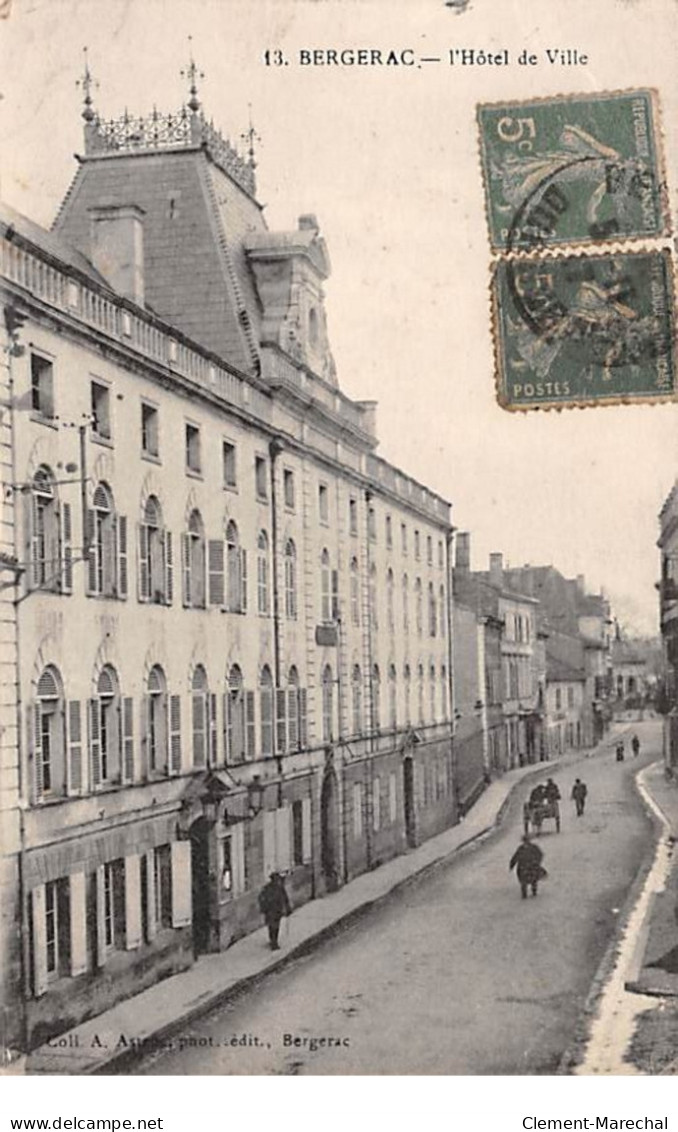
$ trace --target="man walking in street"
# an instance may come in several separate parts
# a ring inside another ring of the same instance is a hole
[[[531,890],[532,896],[537,897],[538,881],[547,875],[542,865],[543,853],[539,846],[531,841],[530,836],[526,833],[510,861],[509,871],[515,867],[518,881],[520,886],[522,900],[527,898],[528,886]]]
[[[638,756],[640,748],[640,742],[637,734],[634,734],[631,741],[631,743],[634,759]]]
[[[575,803],[577,817],[584,815],[585,802],[587,795],[587,785],[577,777],[572,789],[571,797]]]
[[[276,950],[280,947],[278,940],[280,924],[282,917],[291,915],[291,907],[282,876],[277,872],[272,872],[268,883],[261,891],[259,897],[259,907],[264,917],[268,930],[270,946],[272,950]]]

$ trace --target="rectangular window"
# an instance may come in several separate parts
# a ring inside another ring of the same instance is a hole
[[[557,688],[555,694],[556,710],[560,711],[562,704],[562,693],[560,688]]]
[[[407,527],[405,523],[401,523],[401,547],[403,555],[407,555],[408,550],[407,535]]]
[[[329,501],[328,486],[320,483],[318,492],[319,506],[319,518],[321,523],[325,524],[329,524]]]
[[[375,832],[379,831],[381,824],[381,779],[378,777],[373,780],[373,828]]]
[[[351,536],[357,536],[358,532],[358,501],[354,498],[349,498],[349,532]]]
[[[363,835],[363,812],[362,808],[363,792],[361,783],[355,783],[353,786],[353,833],[354,839],[360,839]]]
[[[224,440],[222,446],[223,487],[232,489],[237,487],[236,447],[232,442]]]
[[[427,537],[427,563],[432,566],[433,563],[433,549],[432,538],[429,534]]]
[[[171,848],[169,843],[155,848],[154,852],[155,908],[156,923],[158,927],[168,928],[172,926],[172,887]]]
[[[268,497],[268,489],[267,462],[265,458],[260,456],[255,456],[255,487],[256,495],[259,500],[267,501]]]
[[[53,366],[52,362],[36,354],[31,354],[31,407],[34,412],[48,419],[53,419],[54,413]]]
[[[187,423],[185,429],[185,461],[187,470],[194,473],[201,473],[201,440],[199,428],[193,424]]]
[[[284,469],[283,474],[283,484],[284,504],[286,509],[290,511],[295,511],[295,491],[294,474],[291,469]]]
[[[377,536],[376,521],[376,515],[374,507],[370,506],[368,509],[368,536],[371,541],[376,541]]]
[[[233,891],[233,850],[232,837],[227,835],[222,842],[221,855],[222,859],[221,880],[221,886],[223,893],[230,897]]]
[[[297,800],[292,803],[292,846],[293,864],[296,866],[303,864],[304,857],[303,852],[304,837],[303,834],[303,805],[301,800]]]
[[[157,458],[159,454],[159,416],[157,408],[147,403],[142,402],[141,409],[141,422],[142,450],[143,454]]]
[[[125,949],[125,883],[124,872],[125,864],[123,858],[108,863],[104,866],[103,881],[103,924],[104,942],[107,949]]]
[[[91,408],[92,426],[94,435],[101,439],[110,440],[112,434],[111,430],[110,407],[110,389],[105,385],[96,381],[91,381]]]
[[[420,560],[421,547],[420,546],[420,531],[415,529],[414,534],[414,554],[416,561]]]
[[[443,568],[444,564],[444,546],[442,541],[438,541],[438,564],[439,568]]]
[[[386,543],[387,549],[392,549],[393,540],[392,535],[392,519],[390,515],[387,515],[385,521],[386,539]]]

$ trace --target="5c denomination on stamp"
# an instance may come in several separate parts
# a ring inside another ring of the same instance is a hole
[[[667,232],[667,216],[659,145],[656,100],[651,90],[568,96],[478,106],[478,117],[484,185],[491,245],[494,251],[518,251],[563,244],[591,244],[607,240],[661,236]]]
[[[493,300],[499,403],[507,409],[517,409],[666,400],[676,395],[672,262],[668,251],[504,258],[494,267]]]

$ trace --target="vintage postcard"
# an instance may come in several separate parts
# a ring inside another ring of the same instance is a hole
[[[678,596],[675,227],[678,10],[671,0],[491,4],[490,0],[6,0],[0,3],[0,465],[2,473],[0,543],[0,959],[3,1080],[27,1079],[12,1128],[42,1112],[42,1078],[231,1076],[655,1077],[676,1074],[678,1033],[677,884],[670,848],[678,835]],[[53,1102],[46,1129],[98,1127],[71,1122]],[[669,1128],[657,1106],[639,1113],[644,1128]],[[537,1106],[515,1128],[548,1129]],[[609,1107],[599,1128],[625,1128]],[[129,1127],[163,1129],[151,1115]]]

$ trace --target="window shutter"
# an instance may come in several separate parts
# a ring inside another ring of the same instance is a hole
[[[155,853],[153,849],[145,854],[146,896],[146,938],[149,943],[157,935],[156,909],[155,863]]]
[[[91,778],[92,786],[95,788],[101,785],[101,756],[100,733],[99,700],[92,698],[89,702],[89,731]]]
[[[287,748],[286,702],[286,691],[283,689],[277,689],[275,694],[276,700],[276,749],[278,754],[284,753]]]
[[[296,687],[288,689],[287,693],[288,701],[287,723],[288,727],[288,742],[290,751],[295,751],[298,747],[299,743],[298,726],[298,691]]]
[[[106,959],[105,925],[105,866],[97,866],[96,875],[96,903],[97,947],[96,951],[97,957],[97,966],[102,969],[105,965]]]
[[[70,503],[63,503],[61,510],[62,526],[62,557],[61,588],[63,593],[71,593],[73,588],[73,561],[72,538],[72,509]]]
[[[127,516],[117,516],[118,529],[117,548],[118,552],[117,591],[119,598],[126,599],[128,595],[128,554],[127,531]]]
[[[134,781],[134,749],[133,726],[133,697],[124,697],[122,703],[122,735],[121,764],[123,779],[128,782]]]
[[[150,572],[149,549],[149,529],[144,523],[138,523],[138,545],[139,549],[138,570],[138,597],[140,601],[148,601],[150,596]]]
[[[308,744],[307,704],[307,689],[303,688],[298,690],[299,701],[299,745],[300,749],[305,749]]]
[[[339,620],[339,575],[338,570],[334,569],[331,573],[331,616],[334,621]]]
[[[187,533],[181,533],[181,540],[182,580],[182,598],[184,607],[191,607],[192,590],[191,586],[192,582],[191,575],[191,541]]]
[[[244,824],[241,822],[231,827],[232,836],[231,843],[232,879],[232,889],[234,898],[240,895],[246,890]]]
[[[256,757],[256,734],[255,711],[255,696],[253,691],[247,691],[244,693],[245,701],[246,741],[246,758],[253,761]]]
[[[193,556],[192,569],[192,605],[199,608],[206,608],[206,564],[205,541],[202,537],[197,540],[192,540],[192,552]]]
[[[33,993],[36,998],[41,997],[47,989],[46,921],[45,894],[44,884],[32,889],[31,896],[32,922],[33,932]]]
[[[43,796],[43,775],[41,733],[41,711],[39,703],[29,710],[28,717],[28,750],[33,753],[34,767],[35,797],[38,802]],[[33,735],[30,734],[32,724]]]
[[[218,765],[218,741],[217,718],[217,697],[215,693],[210,693],[208,698],[209,710],[209,764],[213,767]]]
[[[209,598],[209,604],[223,607],[225,602],[224,577],[224,543],[222,539],[209,540],[208,545]]]
[[[232,732],[233,726],[231,712],[231,698],[227,691],[223,696],[223,715],[222,719],[223,729],[223,754],[224,762],[227,766],[232,760]]]
[[[87,592],[94,595],[97,591],[97,551],[95,539],[95,514],[93,510],[87,509],[85,513],[85,545],[87,552]]]
[[[49,521],[45,526],[45,548],[46,568],[45,572],[46,578],[45,585],[48,589],[57,591],[61,590],[61,532],[60,525],[61,521],[59,509],[55,501],[49,512]]]
[[[143,780],[147,780],[149,775],[150,765],[150,744],[149,735],[150,713],[150,696],[144,695],[141,701],[140,740],[140,750],[141,758],[140,775]]]
[[[280,871],[287,872],[291,867],[291,810],[289,806],[280,807],[275,813],[276,823],[276,866]]]
[[[304,863],[311,861],[312,857],[312,826],[311,822],[312,818],[311,799],[309,796],[302,799],[302,859]]]
[[[172,898],[172,927],[180,927],[190,925],[192,920],[191,856],[191,840],[173,842],[171,846]]]
[[[24,505],[24,556],[26,564],[25,575],[27,590],[33,590],[38,584],[39,574],[37,541],[35,537],[35,520],[36,498],[32,490],[25,496]]]
[[[82,759],[82,738],[81,705],[80,701],[68,701],[68,729],[67,793],[71,795],[78,795],[83,791]]]
[[[171,605],[173,602],[173,557],[172,534],[170,530],[164,530],[164,553],[165,575],[165,598],[166,604]]]
[[[276,811],[264,811],[263,816],[263,838],[264,860],[264,876],[267,881],[271,872],[275,871],[277,867],[276,852]]]
[[[240,554],[240,601],[239,612],[243,613],[247,613],[247,553],[246,549],[241,549]]]
[[[181,696],[177,694],[170,696],[170,768],[172,773],[180,773],[181,769]]]
[[[124,866],[125,912],[125,950],[132,950],[140,946],[142,941],[141,920],[141,858],[137,854],[125,857]]]
[[[87,970],[87,928],[86,905],[86,877],[84,873],[74,873],[69,876],[69,916],[70,938],[70,975],[74,977],[83,973]]]

